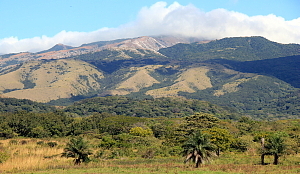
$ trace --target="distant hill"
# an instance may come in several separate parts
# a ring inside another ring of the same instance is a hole
[[[49,49],[44,51],[38,52],[38,54],[49,52],[55,51],[59,51],[64,50],[73,49],[74,47],[61,44],[56,44],[56,45]]]
[[[161,48],[172,46],[179,43],[189,43],[193,41],[198,41],[199,39],[194,38],[190,38],[170,36],[159,36],[155,37],[143,36],[143,37],[124,39],[119,39],[111,41],[105,41],[95,42],[87,44],[84,44],[78,47],[74,47],[58,44],[51,48],[47,50],[36,53],[31,53],[27,52],[23,53],[19,53],[0,55],[0,68],[5,68],[8,66],[14,66],[23,62],[31,60],[54,59],[59,59],[81,55],[88,54],[93,54],[93,53],[108,49],[111,50],[117,49],[120,50],[129,50],[133,51],[138,49],[151,51],[151,52],[159,50]]]

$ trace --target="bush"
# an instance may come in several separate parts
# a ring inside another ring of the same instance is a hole
[[[105,148],[106,149],[110,149],[114,147],[117,143],[111,136],[103,136],[101,141],[99,145],[99,147]]]
[[[17,145],[18,143],[18,141],[16,140],[10,140],[9,143],[9,145]]]
[[[10,156],[8,152],[2,147],[0,147],[0,163],[3,163],[8,160]]]
[[[52,148],[57,146],[58,144],[55,142],[48,142],[47,145]]]
[[[130,129],[130,134],[136,136],[140,136],[144,137],[153,135],[153,131],[151,129],[147,128],[148,129],[144,129],[141,127],[135,127]]]
[[[28,143],[26,140],[21,140],[20,143],[22,145],[24,145]]]
[[[40,146],[44,145],[44,141],[39,141],[35,144],[40,145],[42,145]]]
[[[154,158],[156,151],[154,148],[150,148],[146,149],[142,154],[141,157],[144,158],[149,159]]]

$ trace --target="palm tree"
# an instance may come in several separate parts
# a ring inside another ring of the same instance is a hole
[[[82,161],[83,162],[87,163],[91,161],[90,160],[88,156],[92,154],[91,150],[89,148],[88,142],[83,139],[82,137],[77,137],[79,138],[75,138],[71,139],[69,143],[67,143],[66,148],[65,147],[63,154],[62,152],[62,157],[68,157],[66,158],[72,157],[70,158],[75,158],[74,161],[74,165],[80,165]]]
[[[215,150],[215,146],[210,141],[209,136],[208,134],[204,134],[200,131],[196,131],[198,132],[192,134],[189,138],[184,144],[183,146],[182,146],[184,150],[183,151],[184,155],[186,155],[186,160],[185,158],[184,163],[192,159],[196,166],[194,167],[198,168],[199,166],[199,164],[203,164],[206,161],[210,161],[210,159],[214,156],[216,156],[214,152]]]
[[[284,153],[287,147],[284,142],[283,136],[279,134],[275,134],[268,137],[266,143],[264,143],[264,138],[262,138],[262,149],[261,162],[264,166],[264,156],[267,155],[274,155],[274,159],[273,164],[276,165],[279,163],[279,156]]]

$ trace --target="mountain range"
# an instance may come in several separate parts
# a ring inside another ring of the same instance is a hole
[[[143,37],[96,42],[74,47],[58,44],[47,50],[36,53],[28,53],[8,54],[0,56],[0,96],[25,99],[56,105],[68,105],[75,101],[85,98],[118,95],[122,95],[134,98],[154,98],[171,97],[204,100],[225,107],[233,108],[238,112],[262,119],[281,118],[299,118],[300,106],[299,93],[300,83],[299,79],[300,73],[300,44],[282,44],[270,41],[265,38],[257,36],[225,38],[217,40],[205,41],[195,38],[189,38],[174,36],[158,36],[154,37],[144,36]]]

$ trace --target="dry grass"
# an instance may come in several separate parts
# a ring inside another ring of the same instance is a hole
[[[176,83],[170,86],[152,90],[147,91],[146,94],[151,96],[155,98],[164,97],[169,97],[178,96],[178,92],[187,92],[191,93],[196,92],[195,89],[202,90],[212,87],[212,85],[210,79],[206,74],[206,73],[210,70],[205,67],[199,67],[195,68],[192,68],[188,69],[181,74],[179,75],[178,79],[175,80]]]
[[[86,165],[74,166],[72,159],[66,159],[59,156],[63,152],[64,144],[69,140],[65,139],[43,140],[45,145],[38,145],[37,142],[42,141],[37,139],[17,139],[18,144],[12,144],[10,140],[0,140],[1,145],[9,152],[11,157],[5,162],[0,165],[0,173],[81,173],[162,173],[209,173],[220,174],[229,173],[258,174],[265,173],[269,174],[294,173],[300,173],[300,155],[288,156],[284,156],[280,157],[281,165],[259,165],[260,156],[252,153],[239,153],[241,154],[231,153],[224,154],[219,158],[215,159],[212,163],[203,165],[199,168],[194,168],[194,163],[184,164],[183,165],[181,157],[160,158],[149,159],[135,158],[128,158],[105,160],[98,159],[93,161]],[[50,141],[59,143],[57,147],[51,148],[45,144]],[[272,161],[272,156],[267,156],[265,161],[271,163]],[[94,149],[95,152],[98,149]]]
[[[37,145],[37,140],[33,139],[18,139],[18,144],[11,144],[9,140],[1,140],[2,146],[10,153],[10,158],[5,162],[0,165],[0,172],[8,172],[27,171],[44,170],[54,168],[59,168],[62,166],[73,165],[72,159],[61,158],[60,155],[63,151],[63,147],[61,146],[56,147],[52,148],[46,145]]]
[[[97,78],[103,78],[103,74],[97,70],[91,65],[85,62],[77,60],[68,60],[63,59],[59,60],[41,63],[41,61],[31,61],[26,63],[21,67],[17,70],[0,76],[0,92],[2,92],[6,89],[14,89],[14,90],[4,94],[9,97],[20,98],[24,98],[29,99],[34,101],[45,102],[61,98],[66,98],[71,97],[71,93],[74,95],[86,94],[90,90],[96,90],[100,88],[100,84]],[[24,89],[24,85],[21,81],[28,80],[35,84],[35,86],[29,89]],[[96,79],[95,74],[97,77]]]

